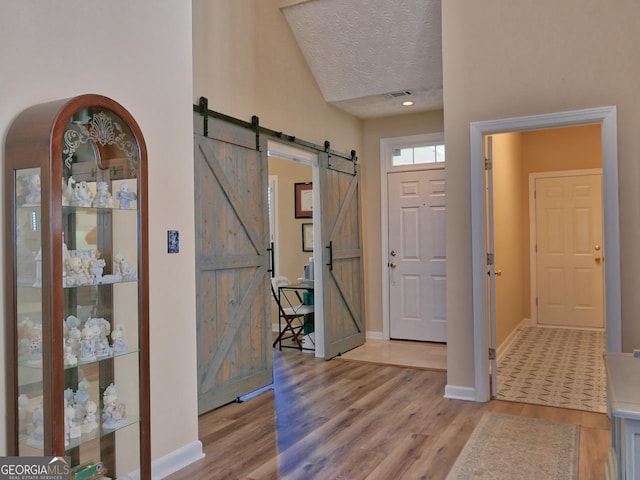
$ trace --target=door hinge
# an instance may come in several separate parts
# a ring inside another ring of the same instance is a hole
[[[487,253],[487,265],[489,266],[494,265],[494,254],[492,253]]]
[[[484,161],[485,169],[486,170],[490,170],[492,167],[492,160],[488,159],[490,158],[485,158],[485,163]]]
[[[493,348],[489,348],[489,360],[495,360],[496,358],[496,350]]]
[[[536,307],[538,307],[538,297],[536,297],[535,302]]]

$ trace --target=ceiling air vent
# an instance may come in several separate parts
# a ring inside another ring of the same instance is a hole
[[[409,96],[412,95],[410,91],[404,90],[406,91],[402,91],[392,92],[384,94],[385,97],[390,98],[397,98]]]

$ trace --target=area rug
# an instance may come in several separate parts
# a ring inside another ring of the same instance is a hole
[[[482,416],[447,477],[447,480],[489,479],[494,480],[547,480],[569,480],[578,478],[579,435],[579,425],[570,424],[538,419],[487,412]]]
[[[505,353],[499,359],[497,373],[498,399],[604,413],[606,409],[606,376],[603,355],[605,348],[605,335],[603,331],[537,327],[523,327]]]

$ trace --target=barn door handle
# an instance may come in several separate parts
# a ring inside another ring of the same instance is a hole
[[[266,249],[268,250],[266,251],[270,252],[270,267],[267,272],[270,272],[272,279],[275,275],[274,262],[274,242],[270,242],[270,247]]]
[[[330,241],[328,246],[324,248],[327,248],[329,252],[328,253],[329,260],[327,264],[326,264],[329,268],[330,271],[332,271],[333,267],[333,258],[332,245],[332,241]]]

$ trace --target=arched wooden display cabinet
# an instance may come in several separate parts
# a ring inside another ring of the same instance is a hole
[[[150,480],[148,299],[147,154],[143,136],[134,118],[120,104],[103,96],[89,94],[33,106],[18,115],[8,131],[5,144],[6,306],[8,455],[13,456],[68,456],[73,469],[102,470],[106,478],[125,478],[131,474]]]

